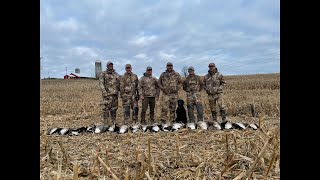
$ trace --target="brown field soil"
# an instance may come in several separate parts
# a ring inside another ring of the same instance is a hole
[[[227,109],[228,119],[233,122],[253,122],[261,125],[261,130],[256,131],[252,130],[204,131],[198,130],[192,131],[184,130],[166,133],[162,132],[154,134],[148,133],[130,133],[119,135],[113,133],[93,134],[83,134],[79,136],[46,136],[46,128],[59,127],[80,127],[102,122],[102,110],[100,104],[102,99],[97,80],[41,80],[40,113],[40,175],[42,179],[56,179],[58,175],[62,179],[73,179],[73,166],[76,162],[79,166],[79,179],[112,179],[111,175],[101,164],[97,163],[97,153],[119,179],[136,179],[148,179],[144,172],[148,172],[152,179],[232,179],[248,173],[251,178],[262,179],[267,173],[269,166],[268,179],[280,179],[280,134],[275,132],[280,125],[280,74],[265,74],[261,75],[225,76],[227,84],[224,95],[224,99]],[[202,99],[204,107],[204,116],[206,120],[211,117],[206,93],[202,91]],[[119,97],[119,107],[117,113],[117,122],[122,122],[123,117],[121,100]],[[161,95],[159,100],[156,104],[156,122],[160,117]],[[149,168],[148,139],[150,139],[151,158]],[[185,92],[179,91],[179,98],[186,100]],[[59,145],[59,140],[65,150],[65,154]],[[146,121],[149,116],[147,110]],[[268,141],[273,135],[273,139]]]

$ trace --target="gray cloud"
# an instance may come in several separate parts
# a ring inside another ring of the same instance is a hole
[[[215,62],[223,74],[247,74],[280,72],[280,8],[280,3],[276,0],[259,0],[255,1],[239,0],[221,1],[205,0],[185,1],[181,0],[171,1],[167,0],[161,1],[154,0],[148,1],[137,0],[129,1],[72,0],[64,1],[60,0],[52,1],[41,1],[40,16],[40,54],[43,58],[42,63],[42,77],[47,77],[49,72],[51,77],[63,77],[66,67],[73,72],[78,66],[84,76],[94,75],[94,60],[102,60],[104,67],[108,60],[113,60],[115,69],[120,73],[124,73],[124,67],[126,63],[131,63],[136,74],[140,77],[147,66],[152,66],[154,75],[159,76],[165,69],[165,63],[171,60],[174,64],[174,69],[180,73],[183,66],[194,66],[198,74],[206,74],[208,62]]]

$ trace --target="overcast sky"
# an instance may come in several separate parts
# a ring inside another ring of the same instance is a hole
[[[193,66],[197,74],[202,75],[207,73],[209,63],[214,62],[223,75],[270,73],[280,72],[280,0],[274,0],[133,0],[53,0],[49,1],[41,0],[40,15],[40,51],[42,71],[41,77],[49,77],[63,78],[67,68],[68,74],[79,68],[82,76],[94,76],[94,62],[101,59],[103,71],[108,60],[113,61],[115,70],[122,75],[125,71],[125,64],[129,63],[133,66],[133,70],[140,78],[147,66],[153,66],[153,74],[157,77],[164,71],[168,61],[172,61],[174,69],[180,73],[183,66]]]

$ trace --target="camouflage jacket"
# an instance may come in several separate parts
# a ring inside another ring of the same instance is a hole
[[[144,72],[144,76],[140,78],[138,87],[139,95],[139,96],[150,97],[159,97],[160,91],[159,87],[158,86],[158,82],[157,78],[153,77],[154,76],[149,76],[145,73]]]
[[[121,77],[120,82],[120,94],[121,96],[126,95],[133,96],[133,95],[137,96],[138,84],[138,78],[136,74],[132,73],[126,73]]]
[[[203,80],[202,82],[200,76],[196,75],[189,75],[185,78],[187,79],[183,82],[183,90],[184,90],[189,93],[200,92],[203,88]]]
[[[120,81],[120,77],[118,73],[116,73],[114,69],[110,70],[107,70],[102,72],[99,77],[99,85],[102,91],[102,92],[105,96],[118,95],[119,91]]]
[[[180,88],[181,88],[182,82],[180,74],[172,70],[172,72],[170,73],[167,71],[163,72],[160,76],[158,83],[158,85],[162,91],[166,94],[177,94]]]
[[[204,76],[204,87],[205,91],[209,94],[218,94],[223,93],[223,89],[226,83],[225,82],[223,75],[217,71],[218,72],[213,73],[209,71],[207,72],[209,73]]]

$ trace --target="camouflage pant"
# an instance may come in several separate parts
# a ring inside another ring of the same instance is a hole
[[[187,96],[187,105],[189,120],[189,122],[195,122],[194,109],[195,106],[197,110],[197,119],[198,121],[202,121],[203,119],[203,109],[201,96],[200,92],[190,93],[188,91]]]
[[[150,123],[153,124],[154,122],[154,113],[155,103],[156,105],[155,97],[145,97],[143,101],[142,102],[141,120],[141,123],[144,124],[145,124],[145,116],[147,109],[148,105],[150,109]]]
[[[220,94],[208,94],[208,97],[210,110],[216,112],[216,107],[218,106],[220,111],[223,110],[225,110],[225,107],[223,99],[223,93],[218,93]]]
[[[177,94],[170,94],[168,95],[164,94],[162,95],[161,108],[161,121],[162,123],[169,122],[174,122],[175,120],[175,114],[177,99]],[[170,115],[169,117],[168,115],[168,110]]]
[[[124,123],[128,123],[128,122],[130,119],[130,109],[134,110],[133,111],[133,117],[132,119],[136,121],[138,118],[138,99],[137,101],[136,96],[126,95],[125,95],[123,96],[122,97],[123,112],[124,116]]]
[[[103,97],[103,101],[104,105],[103,110],[104,123],[108,124],[106,123],[111,120],[113,124],[115,123],[116,119],[116,112],[118,108],[118,96],[116,95],[112,95],[114,96],[109,96]]]

